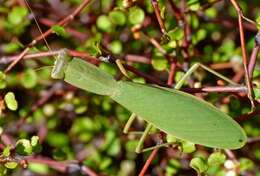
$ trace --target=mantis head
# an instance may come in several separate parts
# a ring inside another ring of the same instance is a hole
[[[65,71],[68,64],[71,59],[68,55],[66,49],[62,49],[64,50],[61,50],[56,58],[54,65],[54,68],[52,69],[51,76],[53,79],[63,79],[65,75]]]

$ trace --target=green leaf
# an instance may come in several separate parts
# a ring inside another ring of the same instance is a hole
[[[141,8],[137,7],[131,7],[129,10],[129,12],[128,19],[131,24],[133,24],[133,25],[142,23],[145,17],[145,13],[144,12]]]
[[[190,10],[195,11],[199,10],[200,6],[200,4],[199,0],[188,0],[188,2],[187,3],[190,9]]]
[[[28,169],[35,173],[44,174],[42,175],[47,175],[49,173],[49,169],[48,165],[38,163],[34,163],[30,162],[28,166]]]
[[[162,71],[166,69],[168,64],[168,62],[165,58],[161,57],[154,57],[152,60],[152,65],[154,68],[155,69],[159,71]]]
[[[260,16],[258,16],[255,21],[256,21],[258,31],[259,29],[260,31]]]
[[[123,49],[122,44],[120,41],[116,40],[114,41],[112,41],[109,46],[109,47],[113,54],[120,54],[122,51],[122,47]]]
[[[172,142],[177,142],[177,138],[175,136],[167,134],[166,139],[169,144],[169,142],[174,143]]]
[[[20,48],[20,44],[12,42],[7,44],[2,45],[2,48],[5,53],[13,53],[19,50]]]
[[[191,153],[195,151],[196,149],[195,144],[187,141],[182,141],[181,144],[181,148],[183,153]]]
[[[260,88],[253,88],[254,94],[255,94],[255,98],[258,99],[260,98]]]
[[[9,109],[13,111],[17,110],[18,106],[18,104],[15,98],[15,96],[13,92],[9,92],[5,95],[4,99],[6,104],[8,108]]]
[[[66,160],[67,156],[66,152],[63,150],[65,148],[59,148],[54,150],[52,155],[55,160],[59,160],[62,161],[62,160]]]
[[[7,18],[9,22],[15,25],[16,25],[20,24],[23,20],[26,15],[27,17],[28,11],[26,7],[14,7],[10,13],[9,13]]]
[[[37,76],[36,72],[32,69],[27,69],[23,74],[21,78],[21,83],[25,88],[29,89],[34,87],[35,85],[36,87],[37,81]]]
[[[182,166],[179,160],[174,159],[170,159],[172,160],[169,160],[169,163],[166,169],[166,175],[169,176],[176,175],[178,171]]]
[[[174,28],[176,29],[171,30],[168,32],[168,36],[169,36],[171,40],[178,40],[176,41],[183,39],[184,35],[184,32],[182,28],[178,27]]]
[[[254,162],[249,159],[245,158],[241,158],[240,161],[240,171],[242,172],[248,170],[254,169],[255,165],[254,167]]]
[[[107,158],[102,159],[102,160],[99,166],[100,170],[103,170],[110,166],[112,162],[112,159],[107,157]]]
[[[224,154],[220,152],[215,152],[213,153],[209,156],[208,161],[207,160],[209,166],[218,166],[224,163],[226,159],[226,158],[225,154]]]
[[[109,13],[109,17],[112,23],[116,24],[117,25],[123,26],[126,22],[126,18],[124,12],[123,12],[120,10],[115,10]]]
[[[196,41],[198,42],[206,38],[207,34],[207,31],[204,29],[199,29],[197,33],[196,34]]]
[[[6,176],[8,171],[8,170],[4,165],[0,165],[0,175],[2,176]]]
[[[97,22],[97,27],[103,31],[106,32],[111,32],[112,30],[112,25],[113,27],[112,23],[108,17],[104,15],[102,15],[98,17]]]
[[[5,78],[6,80],[6,75],[1,71],[0,72],[0,89],[4,89],[5,88],[7,84],[6,85],[6,81]]]
[[[6,77],[5,72],[4,74],[1,70],[0,73],[0,80],[5,80]]]
[[[5,167],[9,169],[15,169],[17,167],[18,163],[14,162],[8,162],[4,164]]]
[[[63,147],[67,145],[68,145],[69,141],[69,140],[68,136],[62,133],[54,132],[49,132],[46,139],[48,143],[52,146],[57,147]]]
[[[55,106],[54,108],[53,104],[47,104],[43,106],[43,112],[46,116],[50,117],[51,116],[55,113]]]
[[[10,154],[11,146],[6,146],[8,147],[5,147],[2,153],[3,156],[6,157],[10,156]]]
[[[199,157],[195,157],[197,158],[193,158],[190,163],[190,167],[194,169],[195,171],[196,169],[196,172],[200,174],[206,171],[207,171],[208,167],[207,163],[206,162],[203,158]]]
[[[116,156],[119,153],[120,149],[120,143],[119,139],[116,138],[116,135],[114,131],[110,130],[105,133],[105,142],[103,146],[102,147],[103,150],[106,150],[108,154],[112,156]]]
[[[34,147],[38,145],[39,143],[39,137],[37,136],[33,136],[31,139],[31,145]]]
[[[16,152],[21,155],[25,155],[25,156],[27,155],[31,155],[33,151],[33,149],[30,141],[26,139],[21,139],[17,141],[15,149]]]
[[[67,37],[68,35],[68,34],[65,29],[64,27],[58,25],[54,25],[54,27],[53,25],[51,29],[56,33],[54,34],[57,34],[58,36]]]

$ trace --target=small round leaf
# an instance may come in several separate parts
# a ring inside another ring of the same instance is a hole
[[[207,171],[208,167],[207,163],[206,162],[203,158],[199,157],[195,157],[197,158],[193,158],[190,163],[190,167],[191,167],[195,170],[196,170],[197,173],[202,173],[206,171]]]
[[[129,14],[128,18],[130,23],[133,24],[133,25],[142,23],[145,17],[145,13],[144,12],[141,8],[137,7],[132,7],[131,9],[130,7]]]
[[[9,169],[15,169],[16,168],[18,164],[15,162],[8,162],[4,164],[5,167]]]
[[[112,26],[112,24],[110,20],[107,16],[103,15],[102,15],[98,17],[97,22],[97,27],[103,31],[106,32],[111,32]]]
[[[17,153],[21,155],[28,155],[32,154],[33,147],[32,149],[31,142],[29,140],[25,139],[21,139],[17,141],[15,150],[16,150]]]
[[[109,13],[109,17],[112,22],[113,23],[117,25],[123,26],[125,24],[126,20],[125,14],[121,11],[120,10],[116,10],[114,11],[113,11]]]
[[[208,165],[211,166],[218,166],[224,163],[226,159],[226,158],[225,154],[224,154],[220,152],[216,152],[214,153],[213,153],[209,156],[208,161]]]
[[[37,81],[37,76],[36,72],[32,69],[27,69],[22,76],[21,80],[21,84],[26,88],[29,89],[34,87],[35,85],[36,87]]]
[[[191,153],[195,151],[196,149],[195,144],[187,141],[182,141],[181,144],[181,148],[183,153]]]
[[[4,99],[6,104],[8,108],[9,109],[13,111],[17,110],[18,106],[18,104],[15,98],[15,96],[13,92],[9,92],[5,95]]]
[[[120,54],[122,51],[122,47],[123,47],[121,42],[117,40],[116,41],[112,41],[109,46],[109,47],[112,52],[112,53],[116,54]]]

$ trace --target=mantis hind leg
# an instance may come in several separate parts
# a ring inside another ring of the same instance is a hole
[[[160,143],[154,146],[146,148],[143,149],[143,144],[145,140],[145,139],[149,134],[149,133],[153,126],[151,123],[148,123],[147,127],[146,127],[144,132],[141,137],[135,150],[136,153],[146,152],[154,149],[163,147],[167,147],[172,144],[173,144],[172,142],[168,143]]]
[[[131,133],[132,134],[142,134],[144,133],[140,131],[130,132],[129,131],[129,130],[134,121],[137,117],[138,116],[134,113],[132,113],[124,127],[123,132],[123,133],[127,134]]]
[[[177,88],[177,90],[181,88],[184,83],[188,78],[192,74],[200,67],[207,71],[224,80],[230,84],[236,86],[240,85],[236,83],[230,79],[221,74],[220,74],[212,69],[202,64],[198,63],[197,63],[193,65],[185,74],[176,85],[175,88],[176,90]]]
[[[135,134],[141,134],[141,137],[139,141],[135,150],[136,153],[139,153],[148,151],[152,150],[156,148],[164,147],[168,147],[170,145],[174,143],[170,142],[172,143],[160,143],[154,146],[146,148],[143,149],[143,145],[146,138],[149,134],[149,133],[153,126],[151,123],[148,123],[148,124],[145,129],[144,132],[139,131],[135,132],[129,132],[129,129],[135,119],[136,119],[137,115],[134,113],[133,112],[126,124],[123,131],[126,134],[132,133]]]

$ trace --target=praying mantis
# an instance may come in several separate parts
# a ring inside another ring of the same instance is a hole
[[[113,76],[103,71],[94,65],[77,58],[70,58],[64,50],[57,56],[51,76],[55,79],[64,79],[64,81],[74,86],[89,92],[109,97],[133,113],[129,119],[123,131],[127,133],[134,120],[137,116],[145,120],[148,124],[144,131],[136,148],[137,153],[143,152],[149,149],[143,149],[143,144],[145,139],[149,134],[150,130],[155,127],[162,131],[179,139],[202,145],[209,147],[223,149],[237,149],[244,146],[247,138],[245,133],[238,123],[230,117],[209,103],[194,96],[179,90],[187,78],[199,67],[203,68],[231,84],[236,85],[235,83],[223,76],[205,66],[198,63],[193,65],[189,70],[176,85],[174,89],[144,84],[136,83],[129,81],[116,81]],[[156,147],[167,146],[171,143],[157,145]]]

